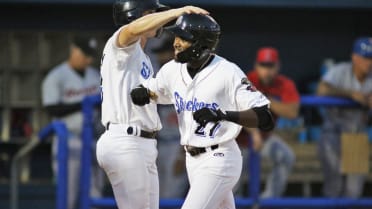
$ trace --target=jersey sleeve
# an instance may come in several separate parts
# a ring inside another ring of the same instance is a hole
[[[282,89],[282,98],[281,98],[283,103],[298,103],[300,99],[300,97],[296,87],[293,81],[287,79],[284,85],[284,89]]]
[[[150,89],[150,91],[154,92],[158,97],[156,103],[161,104],[172,104],[172,94],[171,96],[167,83],[167,79],[166,81],[167,76],[165,74],[167,64],[160,69],[155,78],[148,79],[143,85]]]
[[[267,105],[270,103],[268,99],[259,91],[255,88],[253,84],[249,81],[244,73],[236,66],[234,68],[229,86],[230,91],[229,94],[232,99],[232,102],[236,104],[236,110],[234,111],[242,111],[256,107]]]
[[[127,60],[134,56],[138,55],[137,52],[137,50],[142,50],[140,44],[140,40],[137,41],[133,43],[128,46],[124,47],[120,47],[117,45],[117,41],[121,30],[127,26],[123,26],[113,34],[109,41],[110,41],[110,47],[114,56],[115,56],[115,60],[120,64],[122,64],[126,63]],[[120,69],[127,69],[125,68],[117,68]]]
[[[42,84],[42,102],[43,106],[53,105],[58,104],[61,102],[62,98],[61,89],[59,85],[60,85],[60,81],[59,79],[60,77],[57,72],[52,72],[54,71],[50,72],[44,80]]]
[[[341,85],[342,84],[342,80],[345,75],[343,73],[342,69],[338,66],[333,66],[335,67],[331,67],[322,78],[322,82],[323,81],[331,85],[336,87]]]

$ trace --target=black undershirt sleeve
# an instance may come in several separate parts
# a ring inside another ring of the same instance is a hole
[[[244,111],[227,111],[224,118],[225,120],[233,122],[249,128],[258,128],[263,131],[270,131],[274,128],[275,124],[272,115],[268,106],[264,105],[265,106],[257,107]]]
[[[79,103],[65,104],[61,104],[51,105],[45,106],[46,110],[48,113],[50,115],[54,117],[63,117],[73,113],[81,111],[82,107],[80,101]]]
[[[251,109],[257,114],[258,122],[258,128],[262,131],[270,131],[274,129],[275,125],[275,123],[273,117],[269,108],[266,104],[265,106],[258,107]]]

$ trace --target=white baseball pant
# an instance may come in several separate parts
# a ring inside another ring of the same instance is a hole
[[[156,144],[156,140],[144,138],[136,136],[128,136],[124,127],[119,124],[117,125],[110,125],[109,129],[101,136],[97,143],[97,157],[99,165],[103,168],[107,175],[112,186],[116,202],[119,209],[159,209],[159,189],[158,174],[156,164],[157,153]]]
[[[232,189],[237,182],[241,174],[242,166],[242,158],[240,150],[235,140],[231,140],[219,145],[218,148],[193,157],[188,153],[186,153],[186,164],[190,185],[190,189],[183,205],[181,209],[235,209],[235,204]]]

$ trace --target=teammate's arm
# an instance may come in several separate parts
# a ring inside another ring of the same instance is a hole
[[[297,117],[298,117],[299,110],[300,106],[298,102],[292,103],[285,103],[274,99],[270,99],[270,108],[272,111],[272,112],[281,117],[287,118],[289,119],[293,119]]]
[[[261,150],[261,149],[263,146],[263,138],[259,129],[255,128],[248,128],[244,127],[244,130],[248,133],[250,134],[252,141],[252,145],[254,150],[257,151]]]
[[[70,114],[81,111],[82,107],[81,108],[81,103],[74,103],[70,104],[61,104],[49,105],[45,106],[45,108],[49,115],[53,116],[54,117],[63,117]]]
[[[142,17],[132,22],[122,29],[119,34],[117,41],[117,45],[120,47],[125,47],[130,45],[140,39],[140,37],[150,32],[154,31],[158,29],[167,23],[173,20],[186,13],[209,14],[206,10],[196,7],[192,6],[186,6],[181,8],[168,10],[166,11],[149,14]]]
[[[319,95],[326,96],[335,96],[351,98],[352,91],[351,93],[351,91],[333,87],[332,85],[324,81],[321,81],[318,86],[317,90],[317,94]]]
[[[270,109],[274,114],[284,118],[293,119],[297,117],[298,117],[300,106],[300,97],[294,82],[288,79],[283,82],[283,85],[281,91],[282,91],[280,95],[280,100],[276,99],[277,98],[268,97],[268,98],[270,102]]]
[[[150,99],[157,103],[158,104],[172,104],[172,102],[167,83],[167,76],[165,75],[165,71],[170,68],[168,68],[168,64],[165,64],[159,71],[156,76],[155,78],[151,78],[142,84],[133,89],[132,89],[130,94],[132,99],[132,102],[136,105],[143,106],[150,103]]]
[[[317,94],[323,96],[332,96],[343,97],[352,99],[357,102],[363,105],[366,105],[367,103],[367,98],[364,94],[360,92],[347,90],[345,89],[337,88],[333,86],[329,83],[325,81],[321,81],[318,86],[317,90]]]

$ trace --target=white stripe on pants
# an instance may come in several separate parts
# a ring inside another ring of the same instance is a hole
[[[234,186],[237,182],[240,176],[242,167],[242,158],[241,153],[234,139],[220,145],[217,149],[193,157],[186,153],[186,164],[190,185],[190,189],[189,191],[182,209],[235,209],[235,205],[232,190]]]

